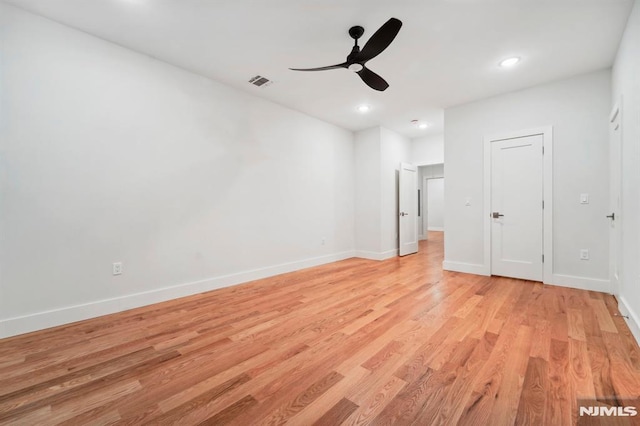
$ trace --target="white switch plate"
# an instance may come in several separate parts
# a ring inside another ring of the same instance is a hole
[[[580,259],[583,260],[589,260],[589,250],[587,249],[581,249],[580,252]]]
[[[471,198],[466,198],[465,201],[465,206],[471,206]]]
[[[580,194],[580,203],[583,204],[589,204],[589,194],[587,193],[582,193],[584,194]]]
[[[123,270],[123,267],[122,262],[115,262],[117,263],[113,263],[113,275],[118,275],[122,274]]]

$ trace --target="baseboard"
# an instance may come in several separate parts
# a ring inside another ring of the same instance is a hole
[[[583,277],[560,274],[553,274],[549,283],[545,282],[545,284],[567,287],[585,290],[602,292],[607,293],[611,293],[611,284],[609,280]]]
[[[626,300],[623,296],[616,296],[618,301],[618,307],[621,314],[627,316],[626,322],[630,329],[638,345],[640,345],[640,318],[637,314],[629,305]]]
[[[428,231],[440,231],[440,232],[444,231],[444,228],[442,227],[428,227]]]
[[[398,249],[394,249],[384,252],[377,252],[358,250],[354,251],[354,257],[380,261],[384,260],[398,256]]]
[[[14,317],[0,320],[0,331],[2,332],[0,338],[4,338],[63,325],[83,320],[102,316],[126,310],[120,307],[122,302],[126,297],[133,297],[138,295],[131,295],[118,298],[105,299],[93,302],[39,312],[22,316]],[[157,292],[161,292],[167,289],[161,289]],[[153,301],[146,304],[154,303]]]
[[[144,292],[72,306],[11,318],[0,320],[0,338],[8,337],[88,319],[119,312],[130,309],[204,292],[209,291],[281,274],[350,258],[356,257],[353,250],[339,253],[323,256],[246,271],[240,273],[225,275]]]
[[[443,269],[449,271],[459,272],[486,276],[490,275],[489,272],[485,266],[481,264],[474,264],[462,262],[450,261],[445,260],[442,265]]]

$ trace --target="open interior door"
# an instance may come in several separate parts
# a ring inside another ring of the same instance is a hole
[[[610,280],[613,294],[619,296],[619,288],[622,254],[621,256],[622,238],[622,225],[621,216],[622,204],[621,181],[622,160],[621,137],[621,115],[620,107],[621,103],[618,103],[614,108],[610,116],[610,177],[609,181],[610,189],[610,214],[606,216],[610,221],[609,226],[610,246],[609,244],[610,262]]]
[[[418,252],[418,219],[417,215],[418,207],[418,200],[417,189],[418,185],[417,178],[417,170],[415,166],[407,163],[401,163],[399,175],[399,223],[398,227],[399,231],[399,255],[402,256]]]

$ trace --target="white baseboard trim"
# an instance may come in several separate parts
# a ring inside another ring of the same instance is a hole
[[[428,231],[444,231],[444,228],[442,227],[428,227]]]
[[[96,301],[12,318],[0,319],[0,338],[4,338],[97,317],[169,300],[213,290],[298,270],[355,257],[355,251],[347,251],[339,253],[312,258],[221,276],[206,279],[124,296]]]
[[[398,249],[393,249],[395,250],[391,250],[384,252],[374,252],[370,251],[356,250],[353,257],[363,258],[365,259],[381,261],[398,256]]]
[[[488,276],[490,274],[485,265],[481,264],[474,264],[462,262],[450,261],[445,260],[442,265],[444,270],[458,272],[480,275]]]
[[[626,322],[630,329],[638,345],[640,345],[640,318],[635,311],[633,311],[623,296],[618,295],[617,297],[618,303],[618,307],[621,314],[629,317]]]
[[[585,290],[602,292],[607,293],[611,293],[611,284],[609,280],[603,279],[598,279],[583,277],[560,274],[552,274],[551,281],[544,284],[580,289]]]

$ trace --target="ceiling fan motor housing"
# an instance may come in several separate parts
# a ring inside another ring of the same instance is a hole
[[[353,39],[358,40],[364,33],[364,28],[361,26],[354,26],[349,29],[349,34]]]

